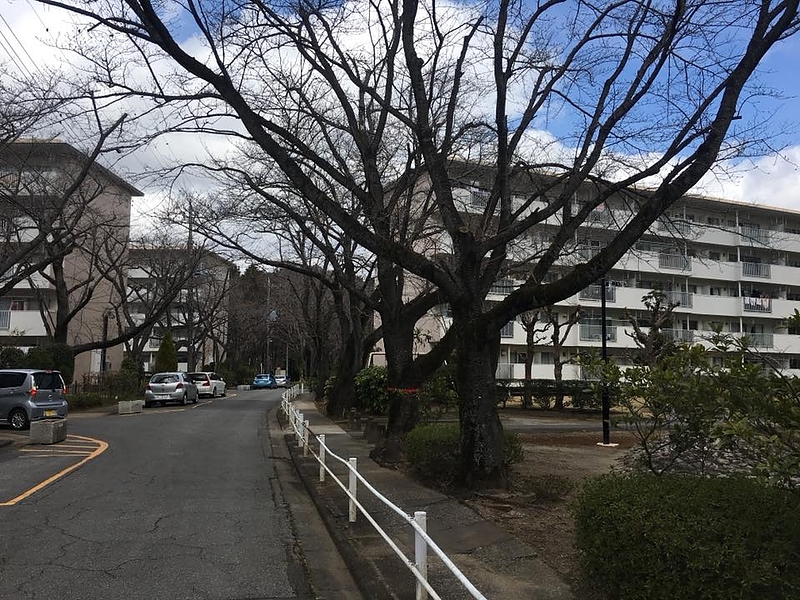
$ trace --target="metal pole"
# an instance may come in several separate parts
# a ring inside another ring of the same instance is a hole
[[[604,370],[602,384],[602,416],[603,444],[610,444],[610,405],[608,385],[606,374],[608,363],[607,344],[606,305],[606,279],[604,275],[601,280],[601,356]]]
[[[108,332],[108,325],[109,315],[107,310],[103,312],[102,319],[102,335],[103,347],[101,350],[101,360],[100,371],[104,373],[106,371],[107,349],[105,346],[107,340]]]
[[[355,523],[357,518],[357,508],[354,500],[357,496],[357,479],[356,475],[357,469],[357,458],[353,457],[348,459],[349,469],[349,484],[348,488],[350,493],[349,506],[349,523]]]
[[[321,483],[325,481],[325,461],[326,459],[325,434],[321,434],[318,436],[319,442],[319,459],[320,463],[319,470],[319,480]]]
[[[427,581],[427,543],[418,532],[415,531],[415,560],[416,566],[423,578]],[[415,511],[413,519],[419,525],[422,530],[427,532],[426,523],[426,512],[422,511]],[[427,600],[428,596],[427,591],[420,581],[416,582],[416,592],[415,596],[416,600]]]

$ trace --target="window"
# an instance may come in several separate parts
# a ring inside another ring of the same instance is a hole
[[[501,338],[511,338],[514,334],[513,329],[514,321],[511,321],[505,324],[501,330],[500,334]]]
[[[540,359],[539,364],[554,364],[554,352],[540,352]]]
[[[0,373],[0,388],[10,388],[22,386],[24,384],[26,377],[25,373],[10,372],[12,373]]]
[[[513,281],[509,278],[504,277],[494,283],[491,287],[489,291],[490,293],[506,295],[512,293],[514,289]]]
[[[709,254],[709,259],[715,261],[720,261],[721,255],[721,253],[716,251],[710,251]]]
[[[15,311],[23,311],[28,310],[28,304],[27,300],[17,299],[10,299],[10,310]]]
[[[714,226],[718,226],[717,227],[721,225],[721,221],[719,217],[716,217],[708,216],[706,220],[708,225]]]
[[[789,368],[792,369],[800,369],[800,357],[790,357],[789,360]]]

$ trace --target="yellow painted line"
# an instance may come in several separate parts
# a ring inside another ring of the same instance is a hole
[[[213,400],[209,400],[204,402],[199,402],[199,403],[192,406],[191,409],[195,409],[205,405],[210,404],[214,401]]]
[[[47,479],[36,485],[9,501],[0,503],[0,506],[12,506],[25,499],[37,492],[93,459],[100,455],[108,448],[108,444],[104,441],[83,436],[73,435],[68,437],[97,443],[98,447],[90,454],[75,464],[60,471]]]

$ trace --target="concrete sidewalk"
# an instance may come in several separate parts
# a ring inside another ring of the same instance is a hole
[[[336,454],[345,459],[357,457],[359,473],[380,492],[410,516],[416,511],[427,512],[427,533],[485,596],[490,599],[521,598],[536,600],[566,600],[574,598],[568,586],[556,572],[539,559],[532,548],[488,521],[455,499],[432,490],[399,472],[378,466],[369,456],[372,446],[364,441],[360,431],[347,432],[318,411],[310,398],[302,396],[293,403],[309,422],[313,434],[326,434],[326,445]],[[348,503],[344,492],[328,475],[325,483],[319,483],[319,465],[313,457],[304,458],[288,428],[285,417],[282,417],[287,444],[298,472],[328,528],[335,543],[365,598],[409,600],[415,598],[415,579],[403,562],[360,513],[355,524],[348,523]],[[364,488],[358,494],[359,500],[376,521],[402,549],[405,555],[413,561],[413,531],[409,525]],[[429,580],[440,597],[450,599],[473,598],[433,553],[429,551],[428,560]],[[331,458],[327,463],[346,487],[348,479],[346,466]],[[318,445],[312,442],[311,447],[318,453]]]

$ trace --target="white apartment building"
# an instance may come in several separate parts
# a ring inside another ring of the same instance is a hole
[[[132,197],[143,195],[140,191],[69,144],[47,140],[20,140],[0,148],[0,284],[6,292],[0,296],[0,343],[25,349],[46,343],[55,337],[74,348],[102,340],[110,309],[121,300],[108,279],[118,271],[127,251]],[[123,351],[122,344],[107,349],[81,353],[75,357],[75,380],[80,380],[83,374],[119,368]],[[37,269],[22,279],[18,275],[30,265]],[[49,232],[48,236],[41,239],[40,232]],[[85,178],[79,174],[88,166]],[[55,282],[62,284],[60,291]],[[102,356],[107,364],[101,365]]]
[[[135,323],[142,323],[159,297],[168,292],[164,287],[183,270],[190,269],[192,275],[183,284],[167,310],[160,314],[157,323],[126,344],[127,354],[134,357],[147,373],[154,370],[156,354],[166,331],[170,331],[177,353],[178,369],[188,371],[200,370],[207,364],[219,365],[227,356],[230,289],[238,274],[238,267],[212,252],[198,251],[194,257],[186,248],[138,248],[130,251],[131,267],[128,273],[128,299],[132,318]]]
[[[655,288],[664,291],[670,301],[679,303],[673,314],[673,324],[664,331],[678,341],[703,344],[716,326],[736,336],[747,336],[751,346],[777,363],[787,374],[800,375],[800,332],[787,329],[784,320],[800,308],[800,211],[704,197],[685,197],[651,227],[606,276],[606,337],[608,356],[620,365],[630,364],[631,351],[636,348],[628,315],[646,317],[642,298]],[[579,306],[584,317],[571,330],[562,349],[562,362],[594,348],[599,355],[602,342],[601,287],[599,282],[555,305],[562,322]],[[593,212],[576,234],[573,245],[561,258],[555,269],[567,269],[597,253],[632,215],[622,199],[611,199]],[[526,335],[519,318],[503,327],[497,378],[523,380],[526,352],[533,351],[533,378],[553,378],[553,348],[548,337],[531,350],[526,345]],[[476,181],[455,190],[455,196],[463,201],[465,212],[476,212],[485,206],[486,193]],[[557,216],[531,230],[525,240],[518,240],[518,247],[545,244],[561,223]],[[447,307],[440,307],[420,325],[428,330],[434,340],[440,338],[450,324]],[[499,300],[519,283],[511,275],[495,283],[487,300]],[[564,379],[581,379],[580,368],[574,364],[564,364]],[[437,252],[447,251],[446,242],[437,246]]]

